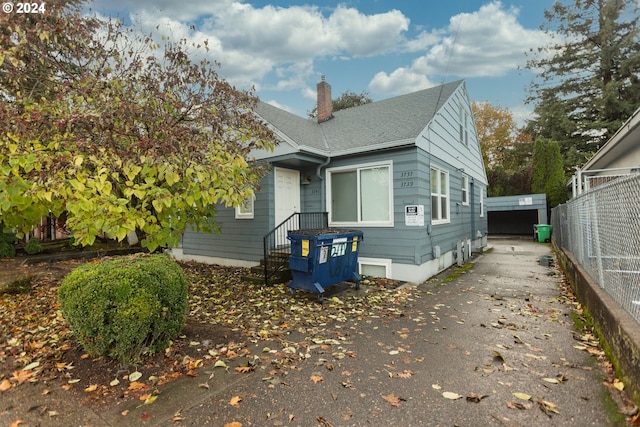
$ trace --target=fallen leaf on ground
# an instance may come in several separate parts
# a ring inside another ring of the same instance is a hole
[[[501,362],[505,362],[505,359],[503,355],[498,351],[494,350],[493,352],[494,358],[494,360]]]
[[[11,388],[12,387],[11,382],[7,379],[6,379],[1,382],[0,383],[0,391],[5,391]]]
[[[397,377],[404,378],[408,378],[412,377],[414,373],[412,371],[408,370],[405,370],[402,372],[397,373]]]
[[[130,376],[128,377],[130,382],[135,382],[142,377],[142,373],[136,371],[128,375]]]
[[[401,400],[392,393],[391,394],[384,396],[382,396],[382,398],[393,406],[397,407],[401,404],[400,403]]]
[[[474,403],[478,403],[479,402],[483,399],[489,396],[487,395],[482,395],[474,393],[472,393],[466,397],[466,400]]]
[[[525,394],[527,393],[514,392],[513,395],[519,399],[524,400],[526,401],[531,400],[531,395]]]
[[[557,404],[547,401],[541,400],[537,402],[540,408],[546,415],[551,416],[551,413],[559,414],[560,413],[557,408]]]
[[[242,424],[238,422],[233,422],[229,423],[225,423],[223,427],[242,427]]]
[[[158,396],[156,395],[152,395],[154,396],[150,396],[145,399],[143,404],[148,405],[148,404],[152,404],[157,398]]]
[[[451,400],[456,400],[462,398],[463,396],[456,393],[450,392],[443,392],[442,395],[445,398]]]
[[[317,421],[322,425],[325,427],[333,427],[332,424],[327,421],[324,417],[320,416],[318,418],[317,416]]]
[[[242,400],[243,399],[239,396],[234,396],[230,399],[229,403],[230,405],[235,407],[239,407],[239,404]]]
[[[33,362],[21,369],[24,371],[29,371],[34,369],[40,365],[40,362],[37,361]]]
[[[133,382],[129,384],[128,390],[132,391],[136,390],[140,390],[146,388],[146,386],[144,383],[138,382]]]
[[[311,375],[310,378],[314,383],[317,383],[323,381],[323,377],[319,375]]]
[[[25,371],[21,370],[19,371],[14,371],[12,374],[12,378],[18,382],[20,384],[28,380],[32,377],[32,372],[30,371]]]
[[[525,405],[521,403],[517,402],[515,402],[507,401],[506,404],[507,407],[511,409],[518,409],[522,410],[527,409]]]
[[[93,384],[83,390],[86,392],[91,392],[95,391],[98,387],[97,384]]]

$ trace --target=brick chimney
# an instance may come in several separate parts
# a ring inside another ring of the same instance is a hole
[[[334,117],[332,113],[332,108],[331,87],[325,80],[325,76],[321,75],[321,81],[317,85],[317,122],[320,123],[327,121]]]

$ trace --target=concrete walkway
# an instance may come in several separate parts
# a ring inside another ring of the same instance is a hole
[[[156,401],[149,406],[134,402],[105,413],[79,407],[73,420],[56,417],[50,425],[141,426],[465,426],[615,426],[604,406],[606,391],[602,384],[601,369],[574,331],[571,303],[563,297],[560,288],[561,277],[555,268],[539,264],[540,256],[549,255],[550,246],[526,240],[491,239],[489,252],[477,258],[467,272],[444,284],[433,280],[412,289],[412,298],[397,309],[402,315],[382,316],[352,323],[327,323],[327,329],[335,339],[315,343],[307,336],[307,359],[277,372],[269,365],[259,365],[253,373],[238,373],[233,370],[213,369],[211,377],[204,373],[199,377],[182,379],[162,387]],[[279,346],[262,342],[251,348],[252,354],[260,355],[266,345]]]

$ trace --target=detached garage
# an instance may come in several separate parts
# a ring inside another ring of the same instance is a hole
[[[492,197],[486,198],[486,206],[488,217],[488,229],[489,235],[528,235],[533,236],[533,224],[548,224],[548,218],[546,198],[546,194],[531,194],[527,195]]]

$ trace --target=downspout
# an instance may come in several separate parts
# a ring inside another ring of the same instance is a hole
[[[316,175],[318,178],[321,184],[321,189],[320,188],[321,198],[321,210],[322,212],[326,212],[326,189],[322,187],[323,187],[324,179],[321,172],[322,172],[322,168],[326,167],[330,162],[331,158],[327,157],[323,163],[319,164],[316,171]]]
[[[470,177],[470,204],[471,226],[471,232],[470,239],[472,243],[471,250],[473,247],[473,243],[475,236],[475,194],[474,178]]]

